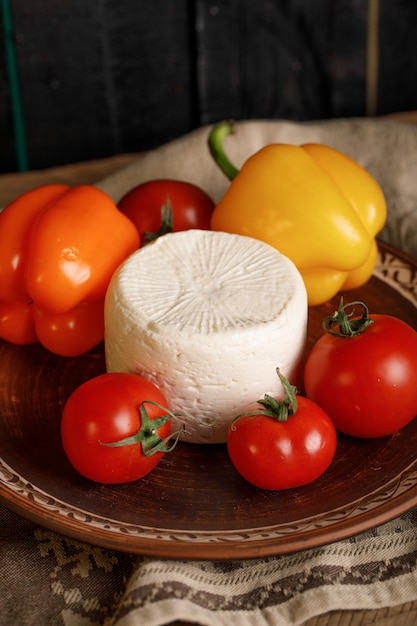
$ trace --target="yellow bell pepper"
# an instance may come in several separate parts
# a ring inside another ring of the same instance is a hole
[[[209,146],[215,160],[232,182],[214,209],[211,222],[212,229],[250,236],[270,244],[294,262],[304,279],[310,306],[326,302],[340,290],[352,289],[366,283],[372,274],[377,260],[376,236],[386,221],[386,202],[381,189],[373,177],[352,159],[330,147],[319,144],[306,144],[299,146],[284,144],[269,144],[247,159],[239,172],[230,162],[222,149],[222,139],[233,130],[229,123],[223,122],[214,127],[209,138]]]

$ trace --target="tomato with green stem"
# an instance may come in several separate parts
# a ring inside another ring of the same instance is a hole
[[[166,233],[194,229],[209,230],[211,217],[215,204],[206,192],[199,187],[189,182],[167,179],[157,179],[140,184],[129,191],[118,203],[119,210],[127,216],[135,225],[139,234],[142,245],[147,243]]]
[[[165,397],[153,383],[138,375],[127,373],[106,373],[89,380],[81,385],[70,395],[63,409],[61,424],[61,436],[64,449],[69,461],[80,474],[89,479],[100,483],[113,484],[132,482],[145,476],[156,467],[165,453],[173,449],[180,433],[171,434],[170,420],[174,415],[168,410]]]
[[[307,397],[316,402],[328,413],[337,430],[350,436],[369,438],[387,436],[406,426],[417,414],[417,331],[399,318],[384,314],[370,314],[366,305],[358,301],[345,304],[342,299],[337,311],[323,320],[323,328],[326,332],[318,339],[307,358],[304,373],[304,386]],[[355,313],[359,309],[361,314]]]
[[[238,472],[250,483],[259,488],[269,490],[280,490],[303,486],[315,480],[325,472],[333,460],[337,446],[337,438],[336,431],[329,417],[319,406],[302,396],[298,395],[296,389],[277,371],[285,391],[283,398],[274,398],[266,394],[263,399],[258,400],[258,407],[251,407],[232,422],[228,430],[227,448],[230,459]]]

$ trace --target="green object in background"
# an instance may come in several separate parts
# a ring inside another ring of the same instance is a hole
[[[28,160],[24,120],[21,99],[18,71],[15,50],[15,44],[10,5],[9,0],[1,0],[2,20],[3,34],[4,38],[6,62],[9,80],[13,122],[14,127],[17,163],[17,167],[20,172],[28,171]]]

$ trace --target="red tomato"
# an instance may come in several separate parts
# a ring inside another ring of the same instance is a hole
[[[251,409],[234,420],[229,428],[227,443],[228,454],[237,471],[250,483],[262,489],[279,490],[303,486],[315,480],[328,468],[334,457],[337,445],[337,435],[332,422],[323,410],[311,401],[301,396],[296,396],[298,406],[295,412],[284,421],[280,421],[277,417],[259,413],[258,409]]]
[[[210,220],[214,207],[214,202],[202,189],[195,185],[187,182],[167,179],[159,179],[140,184],[128,192],[120,201],[118,205],[120,210],[134,223],[137,228],[142,244],[166,233],[194,229],[210,230]],[[164,216],[169,208],[168,202],[172,209],[172,224]]]
[[[374,321],[358,334],[351,336],[340,336],[326,333],[317,341],[306,361],[304,381],[306,395],[322,407],[328,413],[338,431],[352,436],[368,438],[390,435],[410,422],[417,414],[417,332],[404,322],[394,317],[381,314],[375,314],[370,316]]]
[[[104,339],[104,299],[99,299],[81,303],[65,313],[54,313],[40,309],[36,304],[32,304],[33,319],[37,338],[46,349],[56,354],[69,357],[81,355],[94,347]]]
[[[134,481],[148,474],[161,460],[164,452],[156,452],[150,455],[145,455],[140,441],[113,447],[108,445],[136,435],[143,426],[151,440],[156,438],[152,435],[154,427],[161,440],[170,436],[170,422],[164,420],[163,424],[152,425],[153,420],[168,415],[166,411],[149,402],[155,402],[163,407],[167,406],[164,396],[155,385],[139,376],[127,373],[109,373],[91,379],[76,389],[68,399],[63,410],[61,426],[61,433],[64,449],[70,462],[79,473],[93,481],[109,484],[123,483]],[[144,424],[139,407],[143,403],[151,423]]]

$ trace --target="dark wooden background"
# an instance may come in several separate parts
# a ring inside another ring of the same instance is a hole
[[[367,115],[368,0],[8,0],[13,24],[12,42],[17,67],[27,163],[22,169],[36,169],[152,148],[202,125],[222,119],[282,118],[300,120]],[[378,29],[378,73],[375,115],[417,109],[417,3],[413,0],[379,0]],[[5,51],[6,34],[3,14],[0,47],[0,173],[19,170],[19,150],[16,146],[16,107],[11,94]]]

